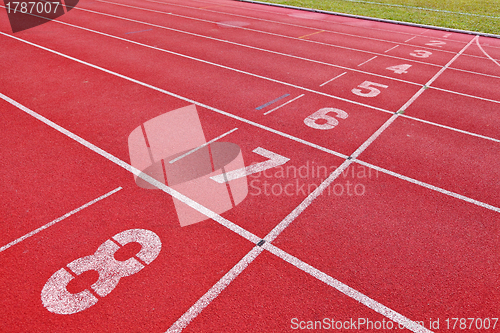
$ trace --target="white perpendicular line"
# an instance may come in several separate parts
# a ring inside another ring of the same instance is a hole
[[[476,42],[477,45],[484,54],[497,65],[500,66],[500,64],[493,58],[487,53],[485,51],[482,47],[479,42],[479,37],[478,39],[477,37]]]
[[[24,40],[2,32],[0,34],[16,39],[20,41],[56,54],[92,67],[128,80],[132,82],[140,84],[147,87],[161,92],[187,101],[189,99],[142,82],[97,66],[61,53]],[[292,87],[304,90],[347,102],[366,107],[379,111],[387,113],[394,113],[391,111],[357,102],[309,89],[268,78],[262,77],[267,80],[276,81],[276,83],[292,86]],[[114,36],[99,32],[89,29],[69,24],[61,21],[53,20],[55,22],[78,28],[125,41],[166,52],[171,52],[166,50],[161,49]],[[490,100],[447,90],[445,91],[455,94],[464,95],[473,98],[500,103],[500,101]],[[439,127],[444,127],[439,124],[414,118],[418,121],[424,122]],[[220,110],[204,106],[211,110],[221,113]],[[196,102],[193,101],[193,104],[203,106],[202,103]],[[301,142],[309,145],[311,144],[304,140]],[[316,146],[316,148],[324,150],[324,147]],[[451,127],[445,127],[452,130],[457,130]],[[463,133],[469,133],[465,131],[460,131]],[[339,156],[335,151],[333,154]],[[262,128],[266,126],[258,125]],[[230,117],[232,117],[236,119],[235,115]],[[219,67],[223,65],[215,65]],[[259,77],[258,75],[250,74]],[[329,150],[330,154],[333,151]],[[233,69],[238,72],[239,70]],[[189,56],[183,56],[189,58]],[[433,89],[435,88],[431,87],[429,88]],[[407,116],[403,115],[401,116],[405,117]]]
[[[261,172],[287,163],[290,159],[260,147],[257,147],[253,152],[269,159],[269,160],[242,168],[225,173],[210,177],[213,180],[219,183],[227,182],[253,174]]]
[[[357,163],[373,169],[395,177],[409,182],[440,193],[456,198],[493,211],[500,213],[500,208],[479,201],[462,195],[454,192],[449,191],[427,183],[405,176],[384,168],[373,165],[369,163],[358,160],[354,160]]]
[[[312,203],[343,171],[349,167],[353,160],[351,159],[347,159],[335,170],[313,191],[290,213],[277,225],[272,230],[264,239],[267,242],[272,242]]]
[[[213,286],[192,306],[165,332],[167,333],[179,333],[211,303],[243,270],[245,270],[263,250],[263,247],[256,246],[249,252],[227,273]]]
[[[227,70],[272,82],[291,87],[301,90],[324,96],[372,109],[387,113],[393,113],[393,112],[385,109],[351,100],[337,96],[325,93],[304,87],[290,83],[267,77],[262,75],[256,74],[242,70],[198,58],[161,48],[149,45],[124,38],[79,26],[56,20],[51,20],[54,22],[97,34],[130,43],[136,45],[166,53],[183,58],[191,60]],[[14,36],[0,32],[3,35],[15,38]],[[18,40],[25,41],[19,38]]]
[[[288,104],[291,103],[296,100],[304,96],[306,94],[302,94],[298,96],[291,100],[286,102],[271,110],[264,113],[264,115],[270,114],[271,113]]]
[[[389,76],[363,71],[358,69],[341,66],[316,60],[293,55],[276,51],[261,48],[235,42],[185,31],[155,24],[123,17],[90,10],[77,7],[77,9],[93,13],[100,15],[107,16],[127,21],[139,23],[164,29],[173,31],[198,37],[217,41],[270,53],[284,56],[333,67],[351,70],[357,72],[396,81],[414,85],[419,85],[421,84],[409,81]],[[113,4],[126,7],[137,8],[142,10],[156,12],[164,14],[173,14],[160,11],[146,9],[139,7],[98,0],[101,2]],[[419,63],[431,66],[440,67],[440,65],[409,59],[399,57],[389,56],[397,59]],[[461,71],[483,76],[491,76],[489,74],[467,71],[462,69],[454,68],[454,70]],[[217,22],[187,17],[182,15],[173,15],[175,16],[212,23],[217,23]],[[462,93],[448,90],[449,93],[463,95]],[[469,95],[469,97],[480,99],[485,99],[480,97]],[[56,20],[54,20],[55,22],[67,24]],[[500,103],[500,101],[489,100],[498,103]],[[338,46],[327,44],[333,47],[337,47]],[[377,55],[379,53],[370,52]],[[447,51],[445,52],[454,53],[451,51]],[[388,50],[383,53],[389,52]],[[357,51],[359,50],[353,49],[353,50]]]
[[[306,145],[328,153],[343,158],[347,158],[348,156],[332,150],[293,136],[266,126],[224,111],[218,109],[205,104],[163,89],[157,87],[132,78],[112,71],[96,65],[87,62],[50,49],[5,33],[0,31],[0,35],[15,39],[19,41],[71,60],[96,69],[101,71],[126,80],[173,97],[180,99],[187,102],[207,109],[226,116],[265,130],[289,139]]]
[[[171,164],[191,154],[208,145],[232,133],[238,129],[239,128],[235,128],[211,140],[200,146],[195,148],[176,158],[168,162],[171,163]]]
[[[138,169],[80,137],[48,119],[24,106],[1,93],[0,98],[13,105],[28,114],[39,120],[52,128],[74,140],[91,150],[142,179],[166,193],[222,225],[255,244],[259,242],[260,238],[253,234],[205,207],[177,191],[169,187],[152,177],[142,172]]]
[[[393,50],[401,45],[397,45],[383,52],[386,53],[390,51]]]
[[[339,78],[344,75],[348,73],[346,72],[343,73],[327,81],[320,85],[321,86],[323,86],[337,79],[338,78]]]
[[[411,98],[401,107],[399,112],[404,111],[412,104],[413,104],[416,99],[429,87],[430,87],[435,80],[437,80],[442,73],[451,66],[452,63],[465,52],[465,50],[480,36],[475,36],[474,38],[469,41],[467,45],[463,48],[444,66],[421,88],[419,90],[415,95]],[[401,113],[398,113],[397,116]]]
[[[321,271],[293,256],[267,242],[261,246],[271,253],[299,269],[305,272],[339,291],[349,297],[353,299],[393,321],[416,333],[433,333],[431,331],[393,310],[376,301]]]
[[[1,247],[0,248],[0,252],[2,252],[13,246],[42,231],[49,228],[57,223],[62,221],[69,217],[90,206],[104,199],[121,190],[122,186],[115,189],[87,203],[75,209],[52,221],[39,228],[38,228],[23,236]],[[3,98],[3,94],[0,94],[0,97]]]
[[[338,157],[346,158],[349,156],[335,151],[288,134],[266,126],[227,112],[218,109],[205,104],[168,91],[129,77],[81,60],[47,48],[2,32],[0,30],[0,35],[15,39],[19,41],[71,60],[123,79],[176,98],[180,99],[189,103],[197,105],[206,109],[240,121],[289,139]],[[460,130],[449,127],[416,118],[411,118],[419,121],[436,126],[468,134],[472,133]],[[498,140],[482,136],[480,136],[497,142]],[[402,114],[401,117],[409,117]]]
[[[371,61],[371,60],[375,60],[373,59],[377,58],[377,56],[375,56],[362,63],[356,66],[358,66],[359,67]]]

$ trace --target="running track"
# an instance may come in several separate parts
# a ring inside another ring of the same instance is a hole
[[[12,35],[4,6],[0,10],[0,102],[1,114],[2,220],[0,238],[0,332],[289,332],[321,320],[323,327],[340,322],[351,331],[385,331],[442,332],[499,330],[499,285],[500,157],[500,39],[426,29],[226,0],[195,1],[155,0],[81,0],[77,8],[56,20]],[[129,134],[143,123],[169,111],[195,104],[207,141],[231,131],[223,140],[239,145],[246,166],[268,159],[254,152],[258,146],[288,159],[284,166],[248,176],[249,193],[245,200],[220,216],[159,182],[159,191],[144,190],[135,184],[127,143]],[[77,259],[93,255],[107,239],[117,247],[116,262],[139,256],[137,246],[121,246],[116,237],[130,228],[151,231],[159,238],[161,252],[139,272],[120,278],[104,297],[89,289],[94,282],[113,278],[89,269],[66,285],[69,293],[91,292],[97,303],[76,313],[60,314],[47,311],[40,297],[52,275]],[[212,219],[181,228],[171,196],[190,205]],[[327,107],[322,119],[311,119]]]

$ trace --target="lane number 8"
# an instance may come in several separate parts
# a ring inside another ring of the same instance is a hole
[[[114,255],[120,248],[114,241],[118,243],[123,246],[132,242],[137,242],[143,247],[135,256],[148,265],[158,256],[161,250],[161,240],[154,232],[143,229],[130,229],[113,236],[113,241],[109,239],[100,246],[94,254],[74,260],[66,266],[77,276],[84,272],[94,270],[98,272],[99,276],[98,280],[90,287],[99,297],[105,297],[116,287],[120,279],[137,273],[145,267],[140,261],[132,257],[124,261],[115,260]],[[50,277],[43,288],[41,294],[41,301],[48,311],[58,314],[71,314],[83,311],[97,303],[98,299],[87,289],[79,293],[73,294],[69,292],[66,287],[74,277],[65,268],[61,268]]]

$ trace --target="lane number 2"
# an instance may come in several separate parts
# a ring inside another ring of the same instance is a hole
[[[67,269],[61,268],[50,277],[43,288],[41,294],[41,301],[48,311],[58,314],[73,314],[88,309],[99,301],[88,289],[76,294],[69,293],[66,287],[69,282],[74,279],[73,275],[79,275],[87,271],[93,270],[98,272],[99,276],[98,280],[90,287],[94,293],[101,297],[108,295],[117,285],[120,279],[135,274],[144,268],[143,262],[148,265],[159,255],[161,248],[161,240],[154,232],[143,229],[130,229],[116,235],[99,246],[94,254],[77,259],[66,265],[73,274],[69,273]],[[142,263],[134,257],[122,261],[115,260],[114,254],[121,248],[115,242],[123,246],[133,242],[139,243],[143,248],[135,255]]]

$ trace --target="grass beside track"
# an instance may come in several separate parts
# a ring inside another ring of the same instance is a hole
[[[421,24],[480,32],[500,35],[500,0],[375,0],[371,1],[365,0],[260,0],[258,1],[308,8],[318,9],[342,13]]]

